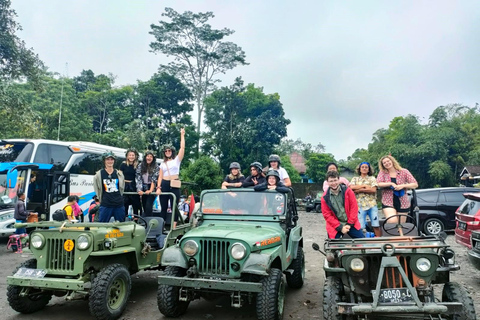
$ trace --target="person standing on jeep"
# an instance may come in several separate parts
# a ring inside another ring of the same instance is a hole
[[[343,237],[344,234],[348,234],[352,238],[364,238],[358,218],[358,207],[354,192],[339,180],[339,173],[336,171],[327,171],[327,180],[329,187],[323,195],[321,201],[322,213],[326,221],[326,227],[329,238],[334,239]]]
[[[135,178],[137,193],[141,196],[141,200],[143,209],[144,216],[152,216],[153,212],[153,205],[156,197],[154,193],[155,187],[156,186],[159,174],[159,167],[156,161],[156,157],[152,151],[146,151],[143,158],[142,162],[137,166]]]
[[[138,151],[134,148],[128,148],[125,154],[126,158],[124,162],[120,166],[120,170],[124,174],[125,180],[125,192],[137,192],[136,183],[136,170],[139,164],[139,155]],[[124,200],[125,214],[128,215],[128,211],[131,204],[133,211],[133,215],[141,215],[142,211],[142,206],[140,200],[140,196],[137,194],[124,194]]]
[[[331,162],[327,164],[326,168],[328,173],[330,171],[334,171],[338,172],[338,167],[336,163],[332,162]],[[343,177],[339,177],[339,183],[345,184],[348,187],[350,183],[347,179]],[[326,192],[329,187],[327,180],[325,180],[323,184],[323,191]]]
[[[223,182],[221,187],[222,189],[233,188],[237,188],[242,187],[242,183],[244,182],[245,178],[241,172],[241,168],[239,163],[237,162],[232,162],[229,167],[230,171],[230,174],[226,176]]]
[[[264,174],[262,170],[262,164],[259,162],[253,162],[250,166],[251,175],[246,178],[242,184],[242,187],[253,187],[257,185],[257,184],[261,184],[266,182],[266,179]]]
[[[114,164],[116,157],[112,152],[107,152],[103,154],[102,159],[104,163],[104,168],[98,171],[95,175],[93,180],[94,184],[94,190],[100,202],[99,213],[99,222],[109,222],[112,216],[113,216],[115,220],[121,222],[125,221],[125,213],[123,196],[125,180],[122,172],[114,169]]]
[[[281,160],[279,156],[275,154],[271,154],[273,155],[270,155],[268,160],[269,168],[278,171],[280,179],[280,181],[287,187],[291,187],[291,181],[289,177],[288,173],[285,168],[281,167]]]

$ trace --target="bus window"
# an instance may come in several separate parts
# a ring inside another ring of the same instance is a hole
[[[53,170],[64,171],[65,166],[72,154],[71,150],[66,146],[55,145],[45,144],[40,144],[37,149],[34,160],[33,162],[51,164],[53,164]]]
[[[102,154],[84,154],[83,156],[76,159],[69,171],[72,174],[84,174],[93,175],[102,168]]]
[[[0,162],[4,163],[9,162],[30,162],[33,148],[33,144],[24,142],[0,142]]]

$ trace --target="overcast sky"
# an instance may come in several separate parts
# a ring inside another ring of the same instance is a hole
[[[51,70],[70,77],[78,76],[83,69],[91,69],[96,74],[111,73],[117,76],[116,85],[134,84],[138,80],[146,81],[156,72],[158,65],[169,61],[166,57],[149,52],[149,43],[155,39],[149,33],[151,23],[157,24],[165,7],[171,7],[177,11],[214,12],[215,16],[209,23],[216,28],[228,27],[236,32],[226,40],[236,43],[245,51],[249,65],[235,68],[222,77],[222,86],[231,86],[235,77],[240,76],[247,82],[263,87],[265,93],[279,93],[287,116],[292,122],[288,127],[288,137],[294,139],[300,138],[315,145],[320,142],[338,159],[347,159],[357,148],[366,148],[376,130],[387,127],[394,117],[415,114],[425,123],[435,107],[452,103],[461,103],[472,107],[479,101],[480,67],[480,1],[325,1],[315,0],[307,1],[257,0],[151,1],[112,0],[71,1],[59,0],[25,1],[13,0],[12,5],[23,28],[19,35],[40,57]]]

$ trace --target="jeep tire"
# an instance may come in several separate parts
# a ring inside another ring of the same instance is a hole
[[[318,203],[315,207],[315,212],[317,213],[321,213],[322,212],[321,209],[321,205],[319,204]]]
[[[159,311],[166,317],[178,317],[186,312],[189,305],[190,301],[179,301],[179,295],[180,287],[176,286],[166,285],[159,285],[157,293],[157,303]],[[164,273],[165,276],[180,277],[184,277],[186,274],[186,270],[182,268],[175,266],[167,266]]]
[[[95,277],[90,290],[89,303],[90,313],[98,320],[111,320],[116,319],[121,316],[126,307],[131,290],[131,280],[130,273],[124,265],[117,263],[109,265],[101,270]]]
[[[283,275],[280,269],[272,268],[268,276],[266,276],[261,280],[262,286],[262,292],[258,293],[257,296],[256,307],[258,320],[281,320],[283,317],[285,297],[285,283]]]
[[[43,292],[40,290],[31,288],[28,296],[22,297],[21,298],[20,294],[22,287],[18,286],[8,285],[7,290],[7,299],[11,308],[18,312],[25,314],[29,314],[38,311],[42,309],[47,305],[50,300],[52,295],[48,293]],[[13,273],[14,274],[22,267],[33,269],[35,269],[37,265],[37,261],[34,259],[29,259],[21,264]]]
[[[476,316],[473,300],[470,295],[463,286],[455,282],[447,282],[444,286],[442,294],[442,302],[460,302],[463,306],[461,314],[455,315],[449,315],[446,319],[457,320],[472,320],[477,319]]]
[[[323,290],[323,318],[327,320],[342,320],[345,318],[340,314],[338,312],[338,308],[337,303],[342,301],[341,295],[343,292],[343,285],[340,278],[330,276],[325,279]]]
[[[289,287],[297,289],[302,287],[304,283],[305,273],[305,260],[304,255],[303,248],[299,246],[297,250],[297,256],[292,262],[288,268],[293,270],[292,274],[291,272],[286,272],[286,280]]]

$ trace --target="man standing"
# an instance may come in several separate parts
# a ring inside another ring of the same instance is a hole
[[[26,211],[25,204],[25,199],[26,197],[24,192],[20,190],[17,194],[18,199],[14,210],[14,218],[16,219],[16,223],[24,223],[26,222],[29,215],[30,214]],[[22,234],[26,233],[26,228],[22,227],[24,228],[18,228],[15,233],[18,234]]]
[[[99,170],[94,177],[94,190],[100,202],[99,213],[99,222],[109,222],[112,216],[113,216],[115,220],[121,222],[125,221],[125,213],[123,196],[124,188],[124,177],[122,172],[113,168],[116,157],[112,152],[107,152],[103,154],[102,159],[104,163],[104,169]]]
[[[327,171],[327,182],[329,187],[321,199],[322,212],[326,221],[326,227],[329,238],[341,238],[344,234],[348,234],[352,238],[364,238],[364,234],[360,229],[361,227],[358,218],[358,206],[354,192],[344,184],[339,182],[339,175],[337,171]]]

